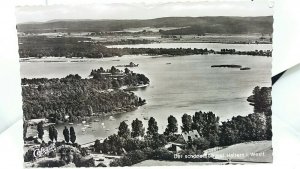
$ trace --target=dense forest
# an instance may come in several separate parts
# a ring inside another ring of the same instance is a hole
[[[46,56],[59,57],[78,57],[97,58],[117,56],[122,56],[121,50],[117,49],[113,49],[107,48],[100,43],[94,43],[90,38],[74,37],[51,38],[44,36],[30,36],[28,37],[19,37],[19,54],[21,58],[34,57],[42,57]]]
[[[16,25],[19,32],[31,33],[54,32],[59,28],[66,28],[60,31],[71,32],[98,32],[121,31],[128,28],[151,27],[159,28],[164,27],[186,27],[173,30],[162,31],[163,34],[191,34],[214,33],[221,34],[225,33],[229,34],[231,33],[235,34],[246,33],[265,33],[272,34],[273,30],[273,16],[259,17],[222,17],[218,16],[216,17],[168,17],[144,20],[55,20],[47,22],[35,23],[25,23]]]
[[[30,36],[28,37],[19,37],[19,52],[20,58],[36,57],[40,58],[45,56],[60,57],[65,57],[69,58],[74,57],[99,58],[117,56],[127,55],[132,54],[163,55],[178,56],[184,55],[205,54],[226,54],[241,55],[264,56],[271,57],[272,53],[273,52],[269,50],[265,51],[260,50],[250,51],[237,51],[234,49],[222,49],[219,51],[215,51],[210,49],[184,48],[173,48],[169,49],[159,48],[108,48],[103,45],[110,42],[97,42],[93,41],[89,38],[66,37],[58,38],[51,38],[44,36]],[[150,43],[150,41],[133,41],[130,43]],[[118,43],[127,43],[127,41],[122,41],[118,42],[111,42],[113,44]]]
[[[44,78],[38,79],[22,79],[23,110],[25,119],[44,118],[48,118],[54,122],[61,121],[76,121],[86,116],[99,115],[106,115],[107,113],[129,111],[134,109],[138,106],[145,104],[145,100],[138,97],[131,92],[127,92],[118,89],[123,86],[137,86],[143,84],[149,84],[149,80],[145,75],[134,73],[127,68],[126,67],[124,72],[112,66],[111,69],[105,70],[102,68],[92,71],[90,76],[91,78],[84,79],[77,75],[69,75],[64,78],[48,79]],[[68,120],[65,116],[69,116]],[[108,89],[115,89],[113,90],[106,90]]]

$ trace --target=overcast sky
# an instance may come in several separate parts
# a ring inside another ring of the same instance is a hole
[[[178,2],[170,2],[170,0],[153,0],[149,1],[137,0],[114,0],[84,0],[58,0],[18,0],[17,2],[16,13],[17,23],[32,22],[42,22],[57,19],[148,19],[173,16],[190,16],[194,17],[205,16],[268,16],[273,15],[273,8],[269,7],[273,4],[268,0],[249,0],[213,1],[189,0],[189,2],[179,2],[183,0],[175,0]]]

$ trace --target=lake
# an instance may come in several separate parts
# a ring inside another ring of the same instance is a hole
[[[77,142],[81,144],[103,138],[117,132],[117,128],[122,121],[126,120],[127,124],[130,126],[133,119],[138,118],[143,121],[144,127],[147,128],[147,119],[152,116],[158,121],[159,132],[163,132],[167,124],[167,119],[171,114],[177,118],[179,126],[181,125],[181,116],[185,113],[192,115],[196,111],[212,111],[219,116],[221,121],[225,121],[233,116],[241,115],[244,116],[253,112],[253,107],[246,101],[247,97],[251,95],[252,91],[255,86],[271,86],[271,64],[272,58],[257,56],[233,55],[221,55],[211,54],[209,55],[196,55],[169,57],[157,57],[141,55],[134,55],[119,57],[99,59],[75,59],[59,58],[33,59],[25,62],[21,62],[21,77],[31,78],[36,77],[64,77],[70,74],[78,74],[84,78],[88,77],[92,69],[96,69],[100,67],[107,69],[112,66],[128,64],[131,61],[139,65],[139,67],[130,68],[132,71],[145,74],[150,80],[150,85],[146,88],[133,91],[139,96],[146,100],[147,104],[131,112],[115,115],[114,120],[110,120],[108,116],[100,119],[100,122],[93,122],[90,124],[92,128],[86,128],[86,132],[82,132],[83,124],[77,124],[73,125],[77,134]],[[250,70],[243,70],[228,68],[210,68],[214,64],[238,64],[244,67],[250,67]],[[59,139],[63,139],[62,132],[64,125],[58,125],[59,135]],[[28,132],[29,134],[36,134],[36,130],[33,126]],[[43,62],[46,60],[58,61],[60,62]]]

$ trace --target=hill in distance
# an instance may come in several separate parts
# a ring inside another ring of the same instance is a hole
[[[152,19],[140,20],[136,19],[124,20],[59,20],[52,20],[47,22],[29,23],[18,24],[17,28],[19,32],[41,33],[50,32],[60,31],[67,32],[93,32],[116,31],[121,31],[128,28],[151,27],[157,28],[164,27],[178,27],[178,29],[170,30],[161,32],[164,34],[200,34],[205,33],[228,34],[246,34],[257,33],[272,34],[273,30],[273,16],[255,17],[225,17],[221,16],[219,17],[168,17]]]

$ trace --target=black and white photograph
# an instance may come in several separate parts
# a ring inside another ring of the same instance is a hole
[[[48,0],[44,5],[16,5],[16,14],[22,96],[24,156],[24,168],[56,167],[65,168],[75,167],[174,166],[224,165],[239,165],[268,164],[273,162],[271,93],[273,25],[273,5],[269,0],[249,1],[133,2],[111,2],[75,4],[53,4]]]

